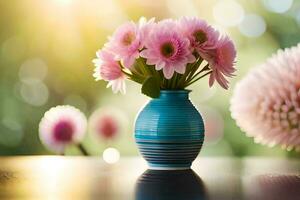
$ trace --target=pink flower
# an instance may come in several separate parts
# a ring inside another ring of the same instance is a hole
[[[156,70],[161,70],[162,68],[165,78],[170,79],[173,75],[175,71],[181,74],[185,73],[186,64],[194,62],[195,58],[189,49],[190,44],[188,39],[184,37],[178,31],[177,23],[171,20],[163,20],[154,26],[154,29],[148,39],[146,40],[145,45],[146,49],[141,52],[141,56],[147,59],[147,65],[155,65]]]
[[[97,81],[102,79],[109,82],[107,86],[107,88],[111,86],[114,93],[116,93],[119,91],[124,94],[126,91],[125,79],[126,79],[125,75],[124,75],[118,62],[114,59],[114,55],[106,50],[101,50],[96,53],[97,57],[98,58],[93,60],[93,61],[96,67],[94,71],[94,76]]]
[[[195,17],[182,17],[179,21],[180,30],[182,31],[183,35],[189,38],[192,48],[198,52],[200,56],[209,62],[210,66],[213,71],[210,75],[209,81],[209,85],[212,86],[215,80],[224,88],[227,89],[228,87],[228,82],[224,76],[232,77],[235,70],[233,66],[236,55],[235,47],[230,39],[226,36],[221,36],[220,38],[220,33],[212,27],[205,22],[205,21]]]
[[[295,149],[300,152],[300,65],[300,44],[297,46],[283,51],[279,50],[277,54],[270,58],[263,64],[251,72],[241,81],[236,86],[231,102],[231,106],[232,116],[240,127],[244,130],[249,137],[254,137],[255,142],[271,146],[278,145],[285,149],[290,150]]]
[[[119,126],[115,118],[112,116],[106,115],[108,116],[103,116],[98,122],[97,127],[95,127],[98,133],[103,137],[107,139],[110,139],[115,137],[119,130]]]
[[[125,67],[130,69],[134,63],[135,59],[139,57],[139,50],[141,47],[140,37],[139,32],[139,27],[133,22],[127,22],[119,27],[114,33],[110,40],[105,46],[105,47],[115,55],[116,60],[121,60],[123,64]]]
[[[219,32],[205,22],[205,21],[195,17],[183,17],[179,20],[179,24],[180,30],[184,36],[188,38],[191,44],[192,48],[196,50],[199,54],[206,54],[208,50],[214,49],[219,37]]]
[[[228,36],[221,36],[221,37],[217,43],[215,49],[211,50],[206,54],[201,54],[201,55],[204,59],[208,61],[209,64],[212,71],[209,78],[209,86],[212,86],[215,80],[225,89],[228,89],[228,80],[224,76],[231,77],[234,75],[235,70],[234,66],[236,54],[236,51],[233,43],[229,38]]]
[[[152,32],[155,25],[155,18],[151,18],[151,19],[147,21],[148,20],[144,17],[141,17],[139,20],[138,24],[138,28],[140,37],[140,44],[141,42],[140,48],[141,50],[144,46],[144,43],[148,38],[151,33]]]
[[[93,113],[89,119],[89,129],[91,133],[95,136],[96,136],[96,139],[106,139],[106,140],[110,139],[114,139],[121,131],[124,120],[123,113],[122,113],[118,110],[112,108],[106,109],[100,108],[102,109],[99,109],[94,112]]]
[[[45,146],[49,149],[55,152],[59,153],[63,153],[66,147],[66,146],[79,143],[83,138],[85,134],[86,130],[87,122],[85,115],[79,110],[71,106],[58,106],[51,109],[45,113],[39,125],[39,135],[40,139]]]

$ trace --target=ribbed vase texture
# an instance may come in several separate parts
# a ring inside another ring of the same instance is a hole
[[[159,98],[152,99],[148,103],[138,114],[135,125],[135,139],[141,154],[147,161],[151,169],[183,169],[190,168],[193,161],[199,153],[203,143],[204,137],[204,123],[200,114],[189,99],[189,91],[185,90],[162,90]]]

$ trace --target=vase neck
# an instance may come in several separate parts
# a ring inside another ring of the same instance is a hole
[[[190,90],[162,90],[160,91],[160,95],[159,99],[176,99],[174,98],[179,99],[188,99]]]

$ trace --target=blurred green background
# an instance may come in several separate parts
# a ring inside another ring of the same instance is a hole
[[[95,53],[107,40],[117,26],[128,20],[136,21],[142,16],[149,18],[154,17],[158,20],[166,18],[176,18],[187,15],[199,16],[230,35],[238,48],[237,69],[237,75],[232,79],[229,91],[225,91],[216,85],[209,89],[207,79],[201,81],[191,87],[193,91],[191,97],[194,103],[200,110],[205,117],[208,129],[205,145],[200,155],[205,156],[287,156],[294,155],[278,148],[269,148],[256,144],[240,130],[230,116],[229,105],[235,83],[244,76],[251,69],[281,48],[295,46],[300,40],[300,1],[296,0],[162,0],[8,0],[0,0],[0,155],[24,155],[51,154],[41,144],[38,137],[38,124],[43,115],[50,107],[62,104],[70,104],[82,110],[88,117],[96,108],[116,109],[124,115],[122,134],[113,141],[96,141],[88,135],[83,143],[93,155],[99,155],[106,147],[111,146],[119,150],[122,156],[137,155],[137,149],[134,142],[132,129],[135,115],[148,99],[140,93],[140,86],[127,81],[127,95],[113,94],[106,86],[106,82],[95,82],[92,76],[94,67],[91,61],[95,57]],[[79,154],[75,148],[69,147],[67,154],[72,155]]]

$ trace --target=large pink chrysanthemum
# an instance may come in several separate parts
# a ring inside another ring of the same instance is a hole
[[[118,62],[115,60],[114,55],[106,50],[101,50],[96,53],[97,57],[98,58],[93,60],[93,61],[96,67],[94,71],[94,75],[93,75],[97,81],[102,79],[109,82],[107,86],[108,87],[112,86],[112,89],[115,94],[119,91],[124,94],[126,91],[125,79],[126,79],[125,75],[124,75]]]
[[[247,136],[254,137],[256,143],[267,144],[270,146],[279,145],[288,150],[295,149],[300,152],[300,44],[297,46],[283,51],[281,50],[274,56],[248,74],[236,87],[231,103],[232,118],[236,119],[238,125],[246,132]]]
[[[146,49],[141,52],[140,55],[147,59],[147,65],[155,65],[156,70],[160,70],[163,69],[164,76],[168,79],[172,77],[175,71],[181,74],[185,73],[186,64],[194,62],[195,58],[192,54],[189,48],[190,43],[188,39],[178,32],[178,24],[171,20],[163,20],[154,26],[154,29],[149,37],[145,42]]]
[[[224,89],[228,89],[228,80],[224,77],[232,77],[234,74],[235,70],[234,66],[236,55],[236,51],[233,43],[229,37],[227,36],[221,36],[215,46],[215,49],[213,49],[207,52],[207,54],[201,54],[202,57],[206,60],[207,60],[212,71],[209,78],[209,86],[212,86],[215,81],[216,80]]]
[[[179,19],[179,24],[180,30],[186,38],[187,37],[190,41],[192,49],[193,47],[200,55],[205,54],[206,54],[208,50],[214,49],[217,43],[219,36],[220,35],[218,31],[211,26],[207,24],[204,20],[194,17],[183,17]]]
[[[139,27],[133,22],[127,22],[119,27],[110,38],[109,42],[105,44],[105,47],[115,55],[116,60],[121,60],[123,64],[126,68],[131,68],[135,60],[135,59],[139,57],[139,50],[141,47],[141,40],[139,32]]]
[[[78,144],[83,138],[86,132],[87,121],[85,115],[79,110],[71,106],[58,106],[53,108],[46,112],[39,125],[39,135],[40,139],[45,146],[49,149],[55,152],[59,153],[63,153],[67,145],[74,144]]]

